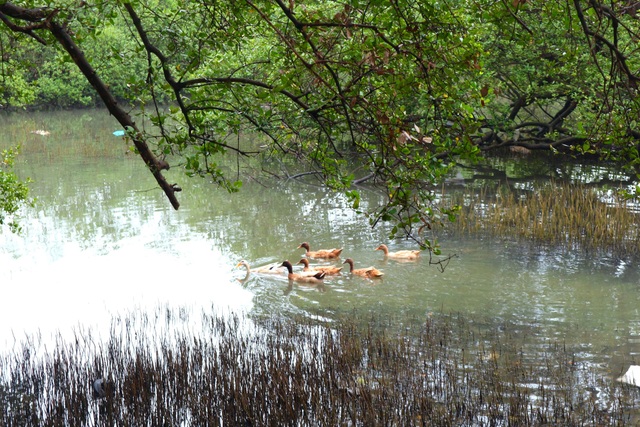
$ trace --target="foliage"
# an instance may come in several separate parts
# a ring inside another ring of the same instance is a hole
[[[0,73],[3,84],[0,88],[0,97],[2,106],[11,108],[34,107],[56,108],[85,107],[98,105],[100,100],[92,86],[68,57],[62,53],[51,39],[46,45],[35,44],[22,34],[6,32],[0,35],[0,48],[5,54],[6,59],[0,62]],[[144,73],[145,61],[132,54],[138,47],[127,32],[125,27],[109,24],[98,27],[105,17],[106,9],[92,9],[91,20],[75,13],[70,14],[68,26],[72,29],[75,36],[81,40],[85,55],[91,58],[93,64],[118,99],[136,101],[136,94],[131,91],[129,83],[135,75]]]
[[[15,157],[18,152],[17,148],[15,149],[3,150],[0,155],[0,225],[8,225],[10,230],[15,233],[20,232],[20,225],[15,216],[22,205],[30,205],[34,202],[28,198],[28,182],[20,181],[16,175],[10,171],[14,164]]]
[[[620,1],[615,12],[596,2],[574,2],[574,7],[568,7],[566,3],[553,1],[540,4],[516,0],[514,8],[495,9],[488,1],[481,7],[482,15],[490,24],[491,31],[484,39],[487,65],[496,78],[486,90],[496,94],[496,108],[491,108],[483,128],[483,145],[487,150],[496,145],[516,144],[529,149],[548,148],[580,154],[599,154],[609,158],[623,158],[634,161],[625,152],[628,145],[635,145],[636,90],[637,78],[629,71],[636,68],[638,59],[634,57],[637,17],[629,12]],[[624,32],[615,30],[619,26]]]
[[[432,189],[458,162],[474,162],[482,155],[514,146],[521,151],[540,149],[577,156],[597,156],[635,170],[639,166],[637,119],[638,60],[635,48],[639,27],[634,2],[613,2],[608,6],[595,1],[474,1],[450,2],[407,0],[288,1],[278,0],[198,0],[185,3],[168,0],[141,0],[133,2],[49,2],[48,9],[28,9],[31,15],[17,13],[10,3],[0,6],[7,27],[1,41],[18,47],[1,64],[19,70],[3,95],[6,102],[44,102],[61,105],[93,103],[92,89],[54,48],[61,35],[67,34],[86,56],[112,95],[138,103],[155,125],[144,133],[124,123],[135,143],[152,144],[159,161],[145,159],[170,199],[175,187],[163,186],[158,170],[165,160],[180,162],[188,175],[205,177],[233,192],[242,185],[220,159],[231,152],[241,159],[262,158],[264,173],[280,177],[314,177],[337,191],[344,191],[360,213],[358,184],[374,185],[387,195],[387,203],[364,214],[374,226],[381,221],[393,221],[392,235],[409,235],[425,248],[436,249],[427,232],[433,224],[455,218],[455,210],[438,206]],[[238,134],[249,135],[253,142],[240,144]],[[39,86],[30,93],[24,86],[33,81]],[[26,35],[50,47],[35,46]],[[36,68],[42,75],[28,75]]]
[[[467,136],[470,129],[478,127],[468,109],[481,72],[474,62],[482,48],[452,9],[415,2],[378,4],[375,15],[365,3],[311,3],[290,8],[283,3],[245,1],[211,11],[205,3],[191,2],[189,6],[163,15],[164,37],[147,40],[146,47],[162,71],[147,75],[145,83],[153,82],[153,94],[177,93],[177,106],[167,114],[157,110],[156,124],[163,129],[157,146],[164,154],[181,156],[190,175],[206,175],[232,191],[239,185],[231,181],[213,158],[232,149],[242,156],[286,154],[295,162],[277,163],[268,173],[287,178],[311,171],[331,188],[347,191],[358,211],[358,194],[351,184],[368,179],[377,183],[388,195],[388,203],[367,214],[373,226],[380,221],[396,221],[394,232],[414,233],[419,228],[427,229],[437,217],[430,186],[445,175],[453,163],[443,161],[456,155],[471,159],[478,153]],[[258,130],[268,138],[251,147],[234,147],[227,143],[238,132],[253,134]],[[143,23],[161,19],[157,10],[129,8],[128,13]],[[141,38],[148,29],[140,27]],[[431,243],[421,239],[427,248]]]

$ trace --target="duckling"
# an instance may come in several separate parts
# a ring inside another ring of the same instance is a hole
[[[280,267],[286,267],[288,271],[288,279],[292,281],[304,282],[309,283],[322,283],[326,273],[322,272],[318,272],[312,276],[310,273],[306,274],[293,273],[293,267],[291,263],[287,260],[285,260]]]
[[[253,269],[252,270],[246,260],[241,260],[236,266],[236,268],[242,266],[246,268],[247,272],[247,276],[252,272],[262,274],[282,274],[282,270],[280,270],[280,265],[277,263],[275,263]]]
[[[389,252],[388,246],[382,244],[374,250],[381,250],[384,252],[384,256],[387,257],[402,260],[416,260],[420,255],[420,250],[402,250],[395,252]]]
[[[302,258],[298,264],[304,264],[303,272],[314,272],[312,271],[320,272],[324,272],[328,275],[335,275],[340,274],[343,267],[329,266],[316,266],[310,267],[308,259]]]
[[[306,251],[306,256],[310,258],[328,258],[326,259],[334,258],[338,258],[343,250],[342,248],[338,249],[334,248],[335,249],[323,249],[315,251],[310,251],[310,247],[308,242],[305,242],[299,245],[298,248],[304,248]]]
[[[372,279],[375,278],[380,278],[385,274],[372,266],[366,268],[354,269],[354,262],[351,258],[347,258],[344,262],[344,264],[350,264],[350,272],[353,274]]]

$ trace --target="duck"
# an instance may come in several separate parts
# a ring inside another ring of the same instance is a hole
[[[352,258],[347,258],[343,264],[350,264],[350,272],[353,274],[372,279],[375,278],[381,278],[384,274],[384,273],[372,266],[366,268],[354,269],[354,262]]]
[[[302,242],[297,248],[303,248],[307,251],[305,255],[309,258],[326,258],[324,259],[338,258],[343,250],[342,248],[336,249],[338,248],[328,249],[323,249],[315,251],[310,251],[310,247],[308,242]]]
[[[420,255],[421,250],[402,250],[395,252],[389,252],[388,248],[385,244],[381,244],[374,250],[381,250],[384,252],[384,256],[391,258],[405,260],[413,260],[417,259]]]
[[[304,273],[302,274],[293,272],[293,266],[288,260],[284,260],[280,267],[286,267],[288,271],[288,280],[293,281],[311,283],[323,283],[323,280],[327,273],[322,272],[318,272],[314,274],[308,273]]]
[[[251,269],[248,262],[245,260],[241,260],[236,266],[236,268],[242,266],[246,267],[247,273],[248,276],[252,272],[260,274],[282,274],[282,270],[280,270],[280,265],[277,263],[275,263]]]
[[[340,273],[343,267],[331,266],[316,266],[310,267],[308,259],[302,258],[298,264],[304,264],[303,271],[306,272],[314,272],[312,271],[320,272],[324,272],[328,275],[336,275]]]

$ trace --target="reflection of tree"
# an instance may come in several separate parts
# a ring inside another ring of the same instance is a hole
[[[446,180],[451,186],[466,185],[492,187],[510,187],[514,189],[538,182],[548,182],[550,179],[558,183],[580,183],[586,188],[590,187],[599,188],[606,186],[622,187],[634,185],[635,181],[629,174],[621,173],[614,164],[590,162],[569,162],[551,155],[540,153],[527,155],[526,159],[511,156],[507,157],[495,157],[473,165],[457,165],[460,171],[459,176]]]

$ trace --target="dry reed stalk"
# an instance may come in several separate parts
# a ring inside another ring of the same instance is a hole
[[[586,250],[616,251],[631,254],[640,254],[640,227],[638,227],[638,213],[629,207],[631,202],[615,195],[610,202],[605,202],[601,192],[583,185],[557,184],[550,183],[538,189],[522,194],[517,194],[513,191],[502,189],[492,196],[486,189],[474,196],[468,195],[452,195],[448,201],[453,205],[460,204],[462,208],[457,220],[450,228],[464,234],[488,233],[497,237],[517,237],[537,243],[557,245],[570,249],[580,247]]]
[[[522,326],[506,327],[502,333],[480,330],[459,316],[446,315],[418,318],[353,314],[331,325],[318,324],[307,318],[275,319],[253,325],[250,333],[238,318],[204,314],[202,331],[179,330],[184,317],[167,314],[164,329],[137,317],[114,326],[107,342],[99,343],[81,335],[71,343],[59,340],[52,351],[42,351],[34,339],[12,353],[0,356],[0,426],[42,425],[58,426],[131,425],[299,425],[541,425],[624,424],[624,411],[611,402],[633,405],[633,395],[624,395],[613,381],[597,380],[600,401],[584,404],[584,396],[594,384],[581,382],[574,355],[558,344],[540,351],[524,344]],[[89,384],[98,374],[106,379],[106,397],[96,400],[91,397]]]

